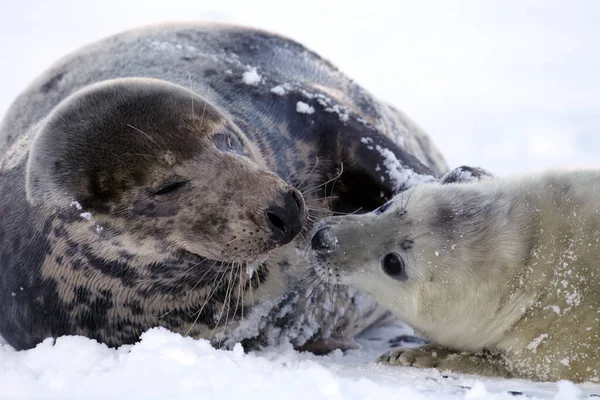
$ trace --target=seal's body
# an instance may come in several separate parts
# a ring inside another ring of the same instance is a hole
[[[434,343],[419,348],[395,350],[380,359],[385,363],[445,369],[461,372],[545,380],[600,381],[600,205],[600,170],[541,173],[495,180],[445,185],[424,184],[399,196],[375,212],[360,216],[349,216],[326,220],[312,239],[313,254],[319,274],[337,273],[341,282],[366,291]]]
[[[384,314],[366,296],[351,290],[340,293],[329,307],[309,307],[306,303],[311,286],[299,280],[306,266],[296,250],[315,220],[332,212],[365,212],[376,208],[414,179],[434,180],[446,170],[443,159],[424,134],[399,112],[375,99],[324,60],[293,41],[261,31],[231,26],[193,24],[156,26],[120,34],[92,44],[56,63],[15,99],[0,127],[0,334],[17,349],[29,348],[49,336],[81,334],[114,346],[134,342],[144,330],[157,325],[227,346],[241,340],[247,346],[271,343],[285,335],[297,346],[320,343],[325,351],[342,343],[335,337],[351,337]]]

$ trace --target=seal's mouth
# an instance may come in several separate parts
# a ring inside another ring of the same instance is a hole
[[[248,279],[252,279],[254,275],[254,273],[259,267],[263,266],[267,259],[268,259],[269,255],[265,255],[265,256],[259,258],[245,265],[246,272]]]

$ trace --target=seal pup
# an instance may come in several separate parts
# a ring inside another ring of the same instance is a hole
[[[386,314],[367,295],[348,289],[332,302],[309,301],[313,288],[301,279],[307,267],[298,250],[305,249],[303,238],[318,218],[334,213],[371,211],[414,181],[436,180],[448,170],[442,156],[424,133],[398,110],[377,100],[324,59],[294,41],[263,31],[236,26],[192,23],[151,26],[118,34],[87,46],[57,62],[31,84],[12,104],[0,126],[0,334],[17,349],[30,348],[45,338],[69,334],[81,334],[113,346],[135,342],[144,330],[158,325],[189,336],[211,339],[215,345],[229,347],[241,341],[246,349],[275,343],[284,337],[297,347],[322,352],[351,345],[350,338]]]
[[[515,377],[543,381],[567,380],[600,382],[600,201],[600,170],[574,170],[538,173],[468,183],[419,185],[368,214],[330,218],[319,224],[311,242],[311,258],[320,277],[333,276],[341,283],[371,293],[378,302],[405,321],[432,343],[416,348],[392,350],[378,360],[387,364],[437,368],[443,370],[494,376]]]

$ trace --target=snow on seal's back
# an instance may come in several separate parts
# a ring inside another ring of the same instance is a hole
[[[296,105],[296,111],[299,113],[309,114],[313,114],[315,110],[313,110],[315,109],[306,103],[299,101],[298,101]]]
[[[243,73],[242,78],[244,83],[248,85],[255,86],[256,86],[260,83],[262,79],[261,75],[258,74],[257,70],[255,67],[251,68],[247,71]]]

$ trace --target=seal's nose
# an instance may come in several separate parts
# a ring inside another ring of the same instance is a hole
[[[298,190],[291,188],[283,196],[283,207],[275,206],[270,208],[265,211],[265,216],[267,225],[272,232],[275,239],[279,244],[283,245],[292,241],[302,229],[305,210],[304,200],[301,194]]]
[[[330,235],[330,231],[328,227],[323,227],[318,230],[314,235],[311,240],[311,247],[313,251],[320,253],[327,253],[333,251],[335,244],[335,239]]]

